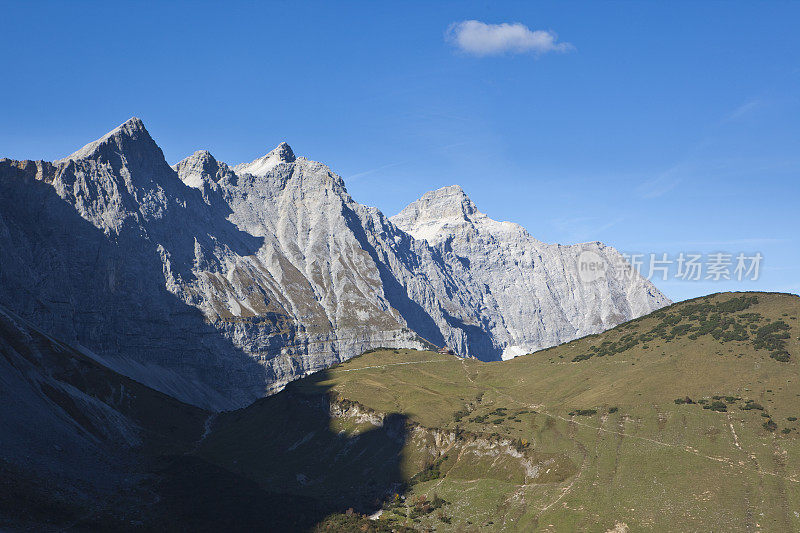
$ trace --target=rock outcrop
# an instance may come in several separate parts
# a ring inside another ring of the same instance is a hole
[[[619,253],[598,243],[565,247],[540,243],[515,224],[493,222],[480,213],[459,188],[431,192],[392,219],[351,199],[341,178],[324,165],[295,155],[285,142],[254,162],[231,167],[200,150],[171,168],[140,120],[135,118],[64,159],[51,162],[0,159],[0,303],[54,336],[95,353],[114,369],[187,402],[215,409],[242,406],[290,381],[378,346],[422,347],[448,345],[460,355],[494,359],[539,348],[605,329],[669,303],[650,283],[635,275],[628,280],[612,268],[604,282],[582,283],[576,278],[576,256],[589,249],[612,262]]]

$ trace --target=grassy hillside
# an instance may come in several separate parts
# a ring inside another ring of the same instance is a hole
[[[800,297],[760,293],[726,293],[680,303],[608,331],[507,362],[485,363],[426,352],[381,349],[293,384],[287,391],[240,411],[220,416],[198,453],[206,459],[268,487],[313,497],[327,513],[353,507],[357,514],[383,508],[380,519],[363,523],[373,528],[407,527],[443,531],[601,531],[616,530],[647,531],[800,531],[800,390],[798,386]],[[359,520],[339,515],[319,528],[335,528],[338,520]]]
[[[800,326],[800,297],[785,294],[727,293],[682,302],[600,334],[505,362],[487,363],[424,351],[382,349],[293,383],[284,391],[239,410],[215,415],[181,403],[118,374],[0,309],[0,529],[38,529],[342,531],[800,531]]]

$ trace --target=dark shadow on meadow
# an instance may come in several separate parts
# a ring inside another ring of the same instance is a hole
[[[211,433],[193,453],[169,458],[160,474],[162,480],[157,491],[161,497],[157,518],[160,527],[194,530],[222,530],[300,531],[309,529],[332,513],[342,513],[352,508],[357,513],[370,514],[380,509],[383,503],[405,489],[400,464],[406,437],[406,418],[395,413],[384,417],[382,427],[362,423],[358,432],[332,427],[331,398],[327,387],[321,384],[329,376],[327,370],[288,387],[277,395],[259,400],[244,409],[220,414],[216,419]]]
[[[131,531],[304,531],[314,527],[328,516],[351,509],[365,515],[379,509],[386,500],[405,489],[400,466],[406,435],[406,419],[396,414],[383,417],[364,412],[374,423],[331,415],[354,407],[343,401],[333,403],[326,382],[330,372],[322,372],[290,385],[284,392],[257,401],[244,409],[216,414],[186,404],[121,375],[30,326],[23,319],[0,306],[0,474],[0,530]],[[139,438],[127,439],[133,426]]]

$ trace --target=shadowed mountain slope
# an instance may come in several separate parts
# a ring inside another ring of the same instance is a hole
[[[300,401],[288,392],[259,402],[244,410],[218,416],[176,400],[111,370],[93,357],[47,336],[10,311],[0,308],[0,528],[4,531],[30,530],[123,531],[223,531],[300,531],[312,528],[332,513],[343,513],[352,506],[364,511],[379,507],[386,495],[403,489],[398,467],[405,437],[404,417],[389,418],[383,428],[371,429],[353,438],[330,429],[331,412],[325,391],[304,395]],[[234,460],[221,468],[196,453],[199,447],[211,446],[235,432],[238,424],[257,431],[252,435],[238,434],[240,446],[226,446],[225,453]],[[238,451],[258,448],[263,470],[244,471],[245,460],[237,467]],[[269,474],[272,482],[259,484],[252,479]],[[326,491],[313,488],[323,478]],[[309,478],[308,491],[298,482]],[[307,446],[318,446],[321,453],[313,452]],[[300,444],[285,449],[294,440]]]

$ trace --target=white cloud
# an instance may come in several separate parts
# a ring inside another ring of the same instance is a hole
[[[554,32],[545,30],[531,30],[526,26],[520,23],[487,24],[476,20],[468,20],[451,24],[448,28],[446,34],[446,40],[464,52],[478,56],[497,55],[505,53],[533,53],[538,55],[550,52],[564,52],[575,49],[571,44],[557,41],[557,36]]]

